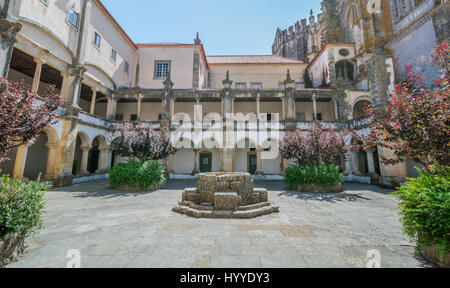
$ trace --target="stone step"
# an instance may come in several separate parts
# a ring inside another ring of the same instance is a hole
[[[255,205],[242,206],[238,207],[238,211],[246,211],[250,210],[257,209],[269,206],[272,205],[268,202],[262,202],[264,203],[254,204]]]
[[[202,211],[212,211],[214,210],[214,206],[212,204],[206,203],[204,204],[193,204],[189,205],[190,208]]]

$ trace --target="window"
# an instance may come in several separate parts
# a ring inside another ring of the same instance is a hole
[[[301,89],[305,88],[305,85],[303,83],[297,82],[295,85],[296,89]]]
[[[171,66],[171,62],[169,61],[155,61],[155,69],[154,78],[157,79],[165,79],[169,75]]]
[[[305,115],[304,113],[297,113],[297,117],[296,115],[297,121],[304,121],[306,120]]]
[[[68,17],[68,21],[74,28],[78,28],[79,14],[74,11],[75,10],[70,10]]]
[[[322,121],[323,117],[322,119],[322,114],[321,113],[317,113],[317,119],[315,120],[320,121]]]
[[[236,89],[246,89],[247,87],[246,83],[236,83]]]
[[[123,114],[116,114],[115,119],[117,121],[123,121],[124,117],[123,118]]]
[[[124,71],[125,73],[129,73],[129,63],[127,62],[125,62],[124,67]]]
[[[130,119],[130,121],[137,121],[138,119],[137,114],[131,114]]]
[[[114,49],[112,49],[111,52],[111,61],[114,63],[116,63],[117,59],[117,51]]]
[[[286,87],[284,83],[280,83],[279,86],[280,89],[285,89]]]
[[[270,123],[271,123],[273,118],[272,119],[272,114],[267,114],[267,122]]]
[[[251,83],[250,87],[252,88],[250,89],[262,89],[262,83]]]
[[[160,122],[162,119],[162,114],[159,114],[158,118]]]
[[[101,37],[96,31],[94,35],[93,43],[99,50],[101,46]]]

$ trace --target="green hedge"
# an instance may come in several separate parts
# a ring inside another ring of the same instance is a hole
[[[139,189],[145,189],[153,185],[158,184],[163,184],[166,180],[166,171],[165,167],[156,161],[140,161],[130,160],[126,163],[121,163],[117,164],[113,167],[109,173],[109,182],[111,186],[116,188],[127,185],[131,187],[136,187]]]
[[[0,237],[9,234],[18,234],[24,237],[31,235],[42,227],[42,217],[45,206],[44,193],[50,189],[50,185],[33,181],[26,183],[18,179],[12,178],[8,175],[3,175],[0,179]]]
[[[310,184],[323,185],[334,185],[343,183],[343,175],[341,174],[338,166],[330,164],[323,164],[319,166],[295,166],[287,168],[286,171],[285,181],[292,187],[296,187],[300,185]]]
[[[398,191],[394,193],[400,201],[400,212],[406,232],[411,238],[416,239],[418,248],[436,245],[440,246],[441,250],[441,256],[450,251],[450,167],[438,169],[435,174],[426,172],[420,171],[420,177],[415,179],[408,179],[407,185],[402,187]]]

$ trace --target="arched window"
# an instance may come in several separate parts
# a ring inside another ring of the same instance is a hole
[[[342,60],[336,63],[336,76],[338,81],[353,81],[354,79],[354,66],[351,62],[344,60]]]

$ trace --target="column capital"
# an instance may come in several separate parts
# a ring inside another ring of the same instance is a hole
[[[36,64],[38,64],[42,65],[47,63],[48,62],[44,60],[39,57],[34,57],[33,60]]]
[[[91,145],[87,145],[85,146],[81,146],[80,149],[84,152],[88,151],[92,149],[92,146]]]

